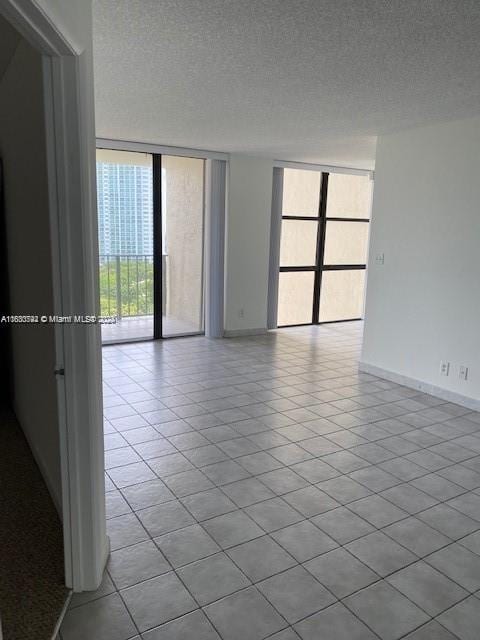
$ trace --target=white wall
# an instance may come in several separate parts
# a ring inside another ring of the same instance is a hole
[[[0,83],[0,156],[3,160],[10,306],[10,313],[19,315],[30,314],[47,315],[53,313],[53,301],[48,182],[47,174],[41,55],[34,50],[21,39]],[[17,325],[10,326],[13,367],[13,400],[16,416],[27,438],[58,509],[61,504],[61,470],[56,382],[54,374],[55,362],[55,338],[53,325]]]
[[[266,329],[267,325],[267,304],[269,257],[269,242],[272,188],[273,160],[232,154],[229,161],[228,179],[226,249],[225,332]]]
[[[480,402],[480,117],[381,137],[378,142],[377,151],[369,268],[367,291],[365,336],[362,358],[363,365],[373,366],[429,385],[470,398]],[[441,359],[451,362],[449,377],[441,376],[439,370]],[[458,365],[468,365],[468,381],[459,380]],[[385,253],[385,265],[376,264],[375,255]]]

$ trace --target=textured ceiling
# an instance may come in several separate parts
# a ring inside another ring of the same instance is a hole
[[[268,156],[275,158],[373,168],[376,135],[435,121],[455,119],[480,113],[480,2],[476,0],[94,0],[94,36],[97,136]]]

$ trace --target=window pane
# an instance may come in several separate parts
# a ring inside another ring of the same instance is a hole
[[[366,264],[367,259],[368,239],[368,233],[369,223],[357,222],[349,222],[327,221],[326,239],[325,243],[324,260],[324,265],[341,264]]]
[[[203,235],[204,213],[204,161],[200,159],[162,155],[162,303],[162,324],[164,337],[203,331]]]
[[[278,310],[278,326],[296,324],[307,324],[312,322],[313,289],[314,281],[314,272],[280,272],[279,277]]]
[[[319,213],[319,201],[321,173],[314,171],[291,169],[284,169],[283,190],[283,204],[282,211],[283,215],[294,215],[301,216],[318,217]]]
[[[372,187],[373,183],[368,176],[359,176],[336,173],[329,174],[328,188],[327,209],[327,217],[370,218]]]
[[[316,252],[318,223],[314,221],[282,220],[280,259],[280,266],[314,266],[316,262]]]
[[[101,315],[117,317],[116,324],[102,324],[102,340],[110,342],[153,337],[153,213],[152,158],[150,154],[98,149],[97,154],[97,187],[99,258],[100,308]]]
[[[364,302],[365,270],[340,270],[338,271],[324,271],[322,275],[320,302],[320,316],[319,318],[321,322],[353,319],[363,317]]]

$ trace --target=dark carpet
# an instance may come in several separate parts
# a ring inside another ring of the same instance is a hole
[[[62,527],[55,507],[21,429],[12,413],[0,407],[0,606],[3,635],[3,640],[51,640],[56,624],[68,595],[68,591],[64,585],[63,544]]]

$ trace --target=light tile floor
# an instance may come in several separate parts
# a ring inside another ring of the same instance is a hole
[[[348,324],[283,330],[259,337],[213,341],[201,337],[104,348],[106,476],[108,524],[112,553],[102,586],[97,592],[76,595],[61,630],[63,640],[258,640],[378,640],[479,640],[480,628],[480,414],[357,371],[362,324]]]

